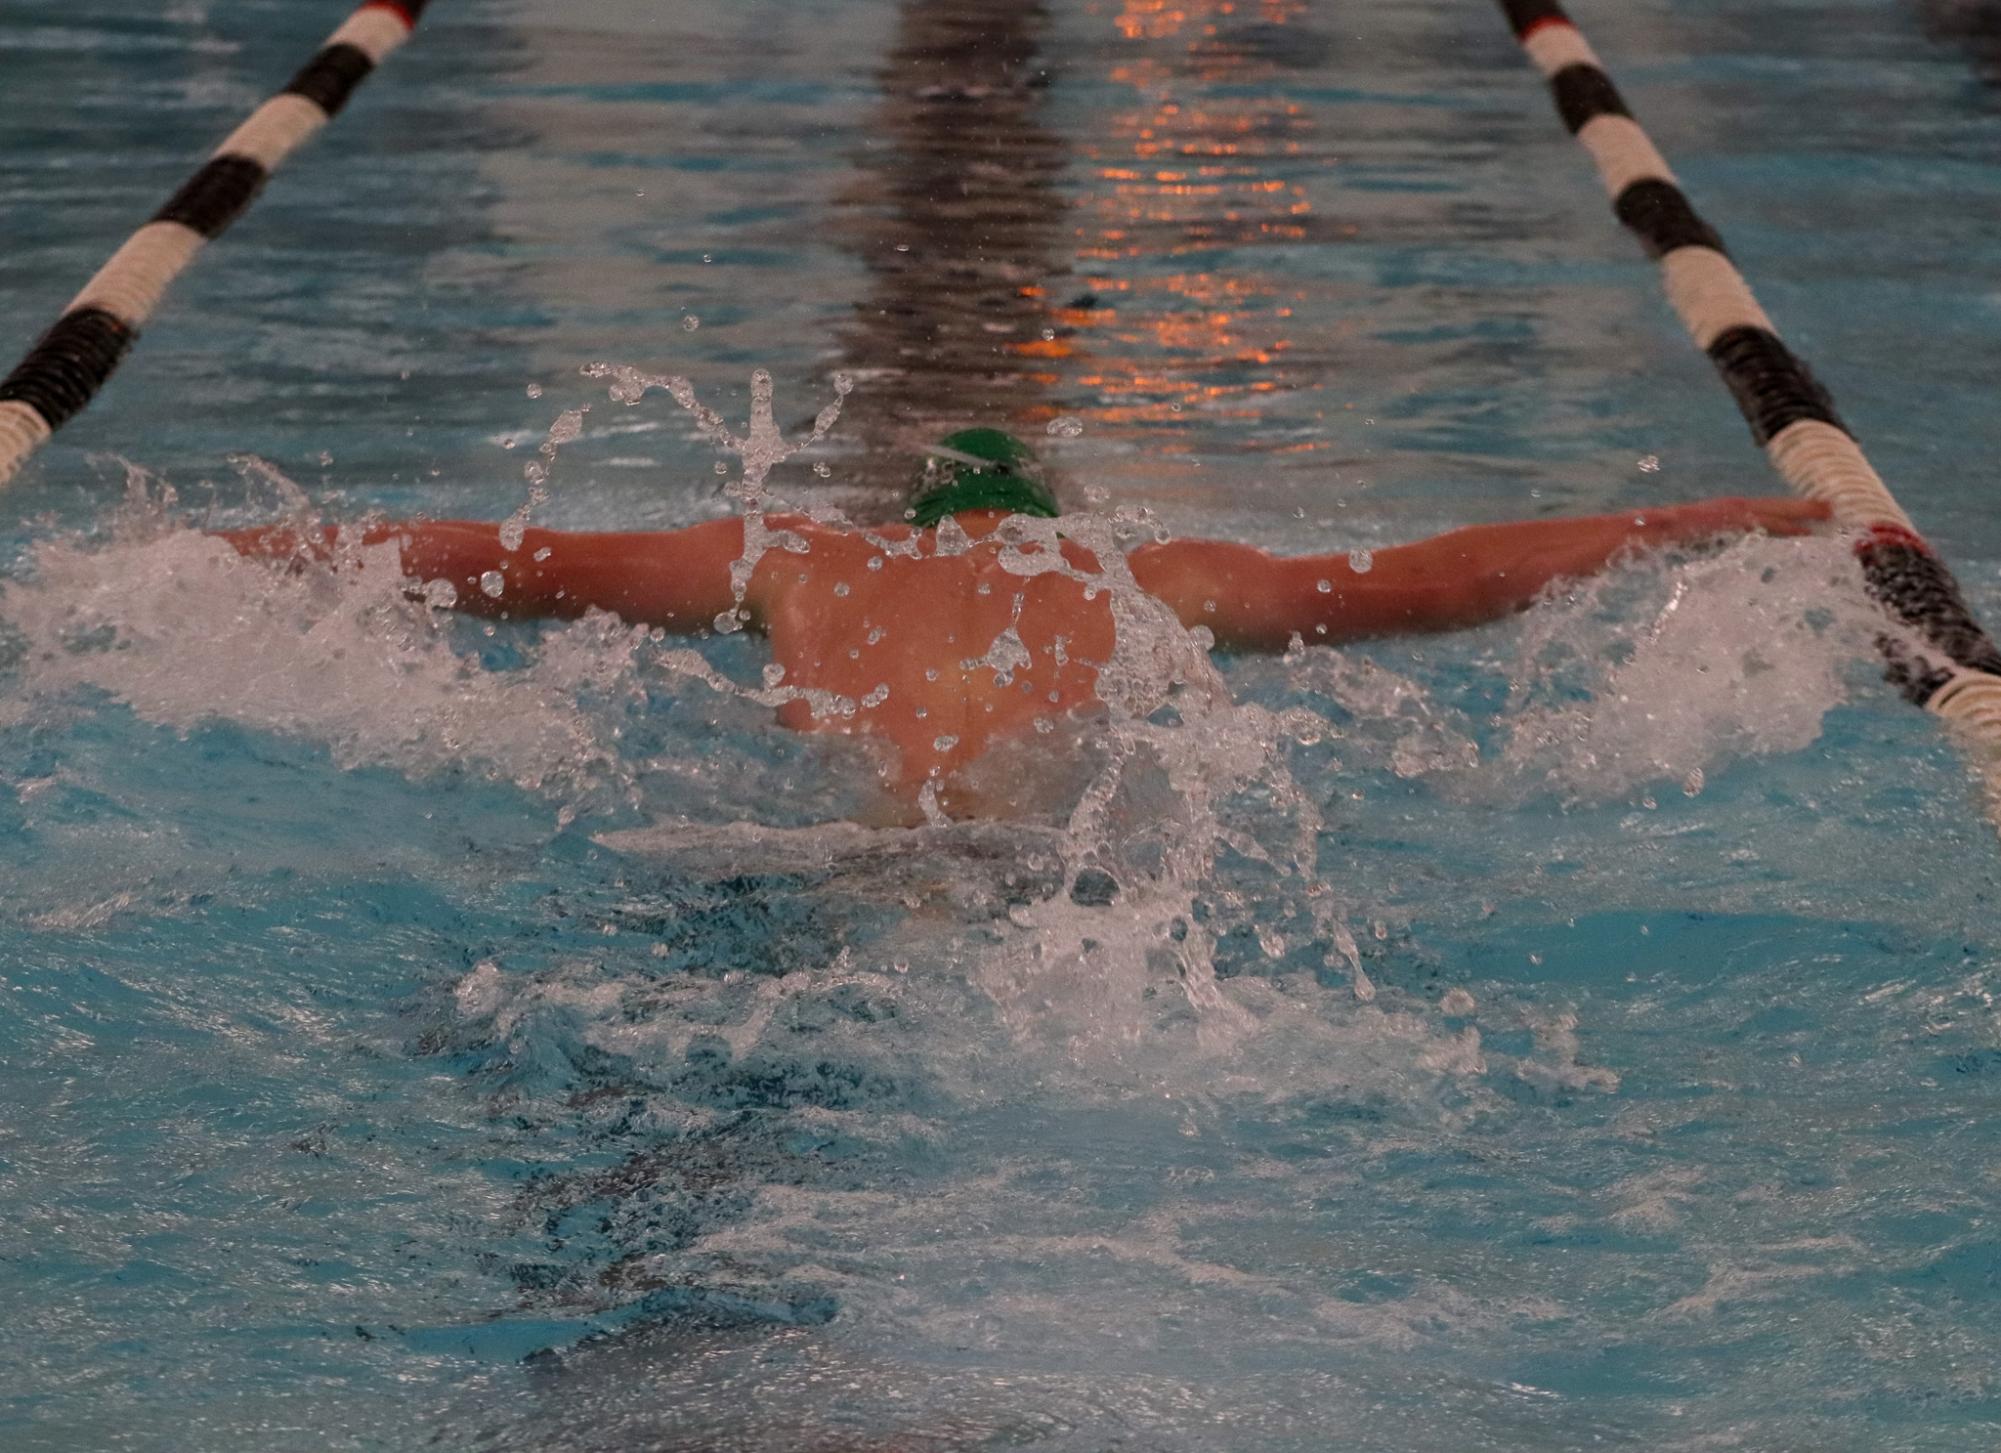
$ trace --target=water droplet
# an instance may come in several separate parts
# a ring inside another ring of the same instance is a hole
[[[883,559],[879,556],[871,556],[866,563],[866,568],[872,571],[879,571],[883,569]]]
[[[866,709],[873,709],[881,706],[890,697],[890,689],[886,683],[880,683],[862,698],[861,706]]]
[[[1333,588],[1331,580],[1323,578],[1316,581],[1316,588],[1319,594],[1331,594]]]
[[[331,452],[323,449],[318,456],[318,462],[323,466],[331,466],[334,461]]]
[[[587,404],[560,413],[550,426],[545,442],[540,452],[547,457],[553,459],[557,446],[573,442],[581,437],[583,430],[583,416],[591,410]]]
[[[1064,438],[1073,438],[1081,436],[1085,427],[1081,419],[1068,415],[1060,415],[1049,422],[1046,427],[1046,432],[1049,436]]]
[[[700,327],[700,320],[698,316],[691,314],[682,316],[681,325],[685,331],[694,332]]]
[[[813,471],[816,476],[823,479],[830,477],[831,473],[831,467],[826,461],[818,461],[813,464]]]
[[[959,737],[947,734],[936,737],[933,742],[934,750],[943,753],[948,752],[958,744]]]
[[[726,460],[718,459],[713,463],[713,472],[718,476],[726,476],[729,471],[729,466]]]
[[[534,552],[531,558],[534,562],[539,563],[547,561],[551,556],[552,552],[551,548],[545,546]]]
[[[1660,472],[1661,462],[1657,455],[1650,454],[1640,458],[1637,462],[1638,469],[1642,472],[1650,474]]]
[[[479,585],[482,592],[488,597],[497,599],[502,595],[505,583],[503,575],[498,570],[488,570],[479,577]]]
[[[774,662],[765,665],[762,669],[762,677],[764,684],[767,688],[776,688],[783,680],[786,673],[785,668],[782,664]]]
[[[426,582],[422,588],[422,595],[427,605],[442,609],[448,609],[455,605],[458,599],[457,589],[450,581],[440,578]]]
[[[1685,795],[1692,797],[1699,795],[1704,788],[1706,780],[1704,770],[1699,766],[1690,770],[1683,780],[1682,789]]]
[[[526,396],[531,399],[540,399],[543,395],[543,386],[538,383],[531,383],[526,386]]]
[[[1373,559],[1372,552],[1367,549],[1358,549],[1350,551],[1347,558],[1350,569],[1357,574],[1365,574],[1370,572],[1373,567]]]
[[[851,587],[848,582],[842,581],[836,583],[833,588],[833,593],[836,597],[845,598],[851,593]]]
[[[513,450],[517,445],[517,440],[511,436],[500,441],[502,449]]]

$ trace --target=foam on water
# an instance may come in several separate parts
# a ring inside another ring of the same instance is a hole
[[[283,573],[240,556],[225,542],[178,524],[170,495],[141,495],[118,512],[107,540],[56,536],[31,547],[23,577],[0,587],[0,618],[15,639],[18,682],[9,710],[17,717],[77,710],[80,692],[93,690],[125,703],[144,720],[182,732],[218,718],[322,742],[343,766],[386,765],[417,775],[470,766],[528,788],[583,801],[618,792],[626,775],[616,752],[580,702],[629,689],[634,655],[643,636],[603,616],[554,632],[523,672],[491,672],[461,646],[436,597],[411,599],[397,567],[397,546],[357,547],[334,566]]]
[[[1300,646],[1281,660],[1223,662],[1131,581],[1123,550],[1156,530],[1144,512],[1065,516],[1061,534],[1095,552],[1120,643],[1102,675],[1103,718],[1031,745],[1076,756],[1072,797],[1047,819],[885,830],[803,816],[797,800],[844,767],[839,743],[779,742],[753,711],[789,698],[737,639],[675,644],[602,617],[550,629],[454,621],[396,578],[386,550],[285,574],[176,523],[160,500],[129,505],[103,539],[43,539],[0,602],[13,645],[8,702],[15,721],[82,719],[101,696],[178,733],[220,721],[323,745],[342,766],[388,766],[419,780],[465,768],[592,814],[589,869],[559,878],[547,923],[502,898],[478,953],[427,971],[425,1055],[449,1056],[486,1159],[535,1163],[471,1236],[509,1244],[492,1321],[448,1298],[434,1325],[367,1329],[422,1356],[505,1357],[605,1334],[496,1446],[529,1446],[566,1401],[585,1395],[610,1447],[621,1411],[616,1368],[647,1368],[641,1428],[677,1385],[678,1434],[743,1448],[828,1419],[815,1377],[844,1379],[866,1428],[890,1427],[920,1379],[942,1388],[930,1426],[1082,1449],[1125,1431],[1214,1419],[1278,1446],[1368,1431],[1325,1359],[1333,1347],[1375,1369],[1414,1358],[1404,1404],[1415,1417],[1439,1399],[1503,1425],[1522,1397],[1461,1367],[1465,1346],[1563,1342],[1577,1310],[1484,1261],[1380,1278],[1380,1228],[1298,1210],[1365,1198],[1398,1157],[1500,1154],[1481,1130],[1529,1105],[1618,1106],[1629,1090],[1602,1052],[1610,1011],[1507,980],[1429,982],[1395,886],[1341,864],[1340,839],[1368,823],[1383,781],[1444,822],[1536,808],[1638,810],[1637,793],[1708,791],[1748,758],[1797,752],[1867,672],[1874,629],[1841,541],[1746,541],[1697,559],[1651,560],[1448,648],[1452,665]],[[1720,1257],[1713,1275],[1657,1300],[1660,1326],[1696,1326],[1841,1260]],[[1617,1236],[1667,1235],[1696,1192],[1684,1178],[1631,1171],[1589,1209]],[[776,513],[768,473],[783,457],[767,382],[754,387],[751,427],[717,436],[745,459],[739,503]],[[90,932],[144,901],[95,887],[72,903],[42,902],[36,932]],[[1063,568],[1054,521],[1015,520],[1004,537],[1003,565],[1022,576]],[[1474,916],[1424,877],[1432,940]],[[972,670],[1014,670],[1018,639],[969,644]],[[663,1336],[700,1344],[686,1374],[648,1361]],[[1425,1214],[1468,1216],[1478,1190],[1426,1199]],[[1590,1219],[1567,1192],[1546,1217]],[[803,1345],[769,1329],[834,1327]],[[1316,1409],[1301,1386],[1348,1403]],[[760,1328],[746,1353],[727,1329]],[[796,546],[770,530],[752,548]]]
[[[1845,702],[1877,658],[1875,642],[1887,625],[1864,591],[1847,541],[1834,537],[1783,540],[1746,536],[1704,555],[1653,556],[1554,593],[1514,624],[1488,630],[1485,665],[1506,689],[1500,703],[1470,711],[1368,653],[1295,647],[1284,659],[1289,686],[1338,705],[1355,764],[1382,766],[1404,780],[1424,780],[1465,801],[1516,802],[1547,792],[1573,803],[1617,801],[1648,787],[1700,791],[1708,772],[1741,760],[1799,751],[1818,739],[1828,713]]]
[[[1835,538],[1784,541],[1750,537],[1715,552],[1630,578],[1603,577],[1573,589],[1559,602],[1530,615],[1503,714],[1508,730],[1502,770],[1577,796],[1604,799],[1662,780],[1699,793],[1709,768],[1734,759],[1799,751],[1817,739],[1827,713],[1846,699],[1855,663],[1871,661],[1885,619],[1866,595],[1847,540]],[[1643,600],[1621,605],[1637,583]]]
[[[1324,809],[1341,794],[1295,778],[1291,754],[1345,736],[1350,754],[1469,802],[1501,803],[1552,790],[1571,800],[1610,799],[1665,781],[1694,794],[1718,763],[1811,743],[1881,621],[1861,595],[1841,541],[1743,541],[1707,557],[1651,565],[1578,586],[1512,631],[1505,703],[1485,722],[1360,654],[1297,647],[1280,663],[1291,705],[1236,701],[1202,631],[1187,632],[1130,578],[1123,550],[1158,529],[1146,512],[1066,515],[1061,535],[1095,553],[1102,567],[1084,583],[1107,598],[1119,631],[1098,686],[1107,716],[1072,746],[1086,769],[1057,836],[1026,849],[1055,875],[1036,892],[1005,905],[1004,924],[963,963],[1018,1036],[1049,1038],[1102,1069],[1183,1015],[1200,1044],[1221,1054],[1284,1021],[1283,1000],[1249,1001],[1260,989],[1218,982],[1215,949],[1230,934],[1251,933],[1274,972],[1344,974],[1356,1001],[1375,997],[1348,924],[1367,913],[1321,874]],[[485,670],[425,594],[416,599],[394,573],[394,545],[356,551],[333,568],[277,573],[171,521],[170,502],[138,490],[103,543],[56,537],[33,548],[27,580],[6,587],[0,611],[20,642],[16,712],[71,710],[86,687],[126,702],[142,719],[182,731],[218,718],[322,741],[343,765],[382,764],[420,775],[467,764],[561,799],[565,821],[578,807],[661,806],[659,763],[622,747],[620,713],[644,702],[647,678],[685,677],[714,692],[771,707],[803,694],[780,681],[741,685],[699,652],[596,616],[515,645],[519,669]],[[623,404],[661,387],[744,466],[727,491],[750,520],[738,589],[763,550],[805,548],[803,540],[768,528],[771,470],[833,426],[846,380],[803,441],[786,441],[775,427],[770,376],[753,376],[751,423],[740,436],[697,399],[688,381],[595,364]],[[1060,556],[1056,523],[1018,518],[1005,527],[1002,566],[1018,575],[1077,571]],[[536,503],[557,448],[581,435],[582,409],[560,415],[529,474]],[[1019,640],[1006,630],[971,662],[1003,673],[1019,662]],[[1477,1063],[1478,1034],[1455,1029],[1441,1037],[1440,1063]],[[302,491],[265,472],[296,518],[312,513]],[[1342,769],[1323,755],[1313,770],[1328,785]],[[829,856],[855,846],[834,829]],[[822,712],[859,704],[815,700]]]

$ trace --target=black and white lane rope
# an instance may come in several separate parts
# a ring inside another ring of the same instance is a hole
[[[1910,634],[1883,640],[1891,679],[1911,701],[1966,725],[1980,741],[2001,751],[2001,652],[1974,619],[1950,573],[1901,509],[1804,363],[1788,349],[1729,257],[1717,232],[1696,212],[1660,153],[1634,118],[1591,47],[1556,0],[1498,0],[1520,44],[1548,82],[1562,121],[1592,157],[1619,218],[1659,264],[1670,303],[1731,390],[1757,444],[1795,492],[1828,504],[1838,525],[1860,532],[1856,551],[1869,593]]]
[[[53,433],[86,406],[111,375],[169,286],[207,242],[221,234],[251,203],[274,170],[339,111],[362,80],[409,36],[427,0],[372,0],[355,10],[281,92],[269,99],[238,127],[151,219],[125,242],[0,385],[0,488]]]

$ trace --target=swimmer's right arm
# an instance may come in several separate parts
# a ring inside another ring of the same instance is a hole
[[[363,546],[398,543],[402,574],[418,584],[442,580],[452,587],[456,608],[475,614],[516,619],[540,616],[574,618],[593,608],[612,612],[631,622],[686,632],[709,628],[717,616],[735,607],[729,568],[743,552],[742,520],[729,517],[678,530],[650,532],[568,532],[528,528],[515,551],[503,547],[498,524],[468,521],[401,522],[369,526],[360,539]],[[339,528],[327,525],[306,534],[281,526],[223,532],[223,538],[245,556],[283,561],[330,560],[339,545]],[[493,573],[499,576],[497,595],[488,590]]]

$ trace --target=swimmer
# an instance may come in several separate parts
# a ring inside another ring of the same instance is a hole
[[[778,539],[759,557],[738,601],[730,569],[745,553],[746,523],[735,517],[664,532],[564,532],[533,528],[509,551],[496,524],[454,521],[387,523],[367,528],[363,543],[397,542],[403,573],[415,582],[449,581],[461,610],[506,618],[579,616],[592,608],[673,632],[704,632],[729,613],[767,637],[783,685],[811,693],[780,705],[777,719],[791,729],[866,734],[893,748],[884,778],[911,813],[927,782],[952,816],[980,815],[976,791],[954,785],[990,748],[1034,734],[1037,724],[1101,711],[1095,687],[1115,642],[1114,617],[1094,554],[1066,537],[1053,541],[1064,567],[1023,574],[1049,549],[1004,526],[1014,515],[1053,520],[1061,510],[1029,448],[997,429],[955,432],[933,450],[901,521],[866,529],[825,525],[795,514],[765,517]],[[1142,544],[1126,557],[1134,582],[1188,628],[1205,627],[1223,650],[1282,651],[1296,638],[1313,645],[1472,626],[1529,607],[1551,583],[1588,576],[1637,551],[1755,531],[1796,536],[1827,516],[1825,505],[1790,499],[1726,498],[1636,512],[1473,526],[1372,553],[1280,557],[1247,545],[1201,539]],[[288,527],[260,527],[224,535],[241,554],[283,560],[329,557],[338,529],[304,542]],[[961,533],[940,549],[939,528],[949,518]]]

